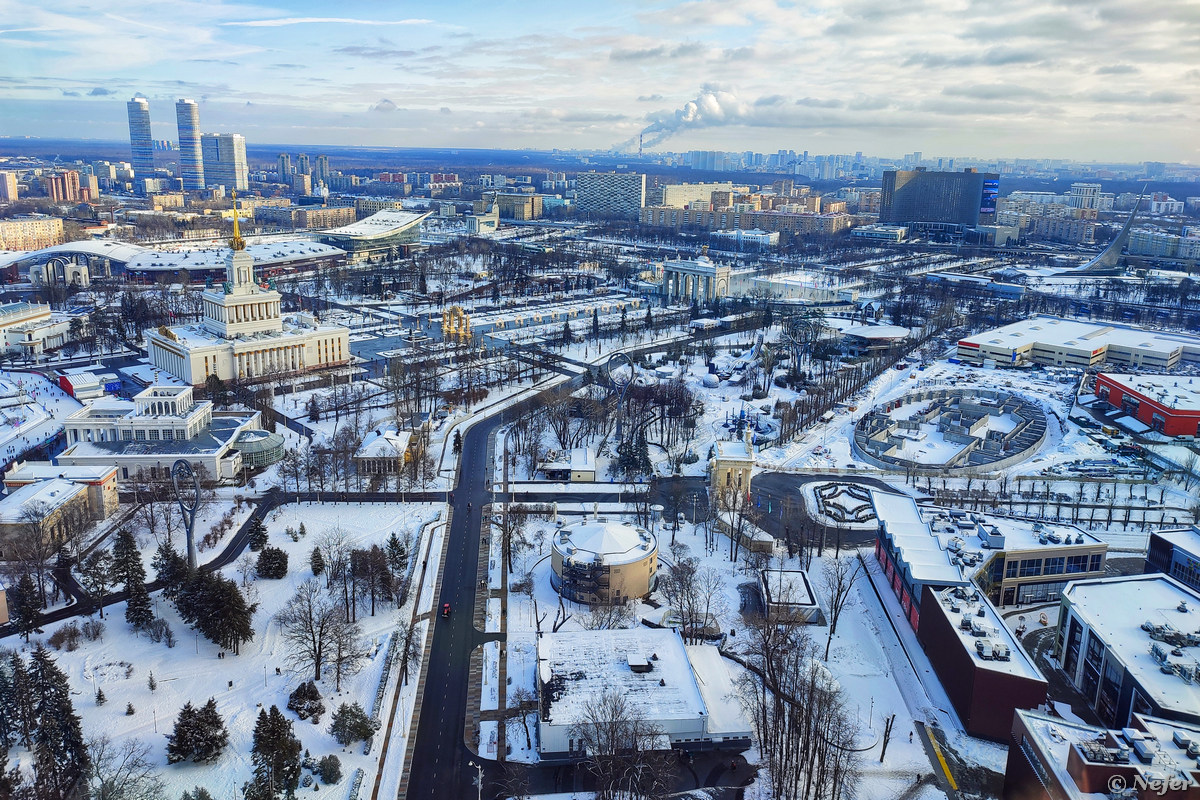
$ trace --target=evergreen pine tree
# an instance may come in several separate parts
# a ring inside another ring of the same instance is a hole
[[[148,688],[151,692],[155,691],[157,687],[157,683],[153,675],[153,671],[149,671],[148,678],[147,682]]]
[[[268,544],[269,536],[267,529],[261,518],[255,517],[250,522],[248,528],[248,543],[251,550],[256,551],[260,551]]]
[[[345,746],[355,741],[365,740],[371,737],[380,726],[372,720],[358,703],[348,704],[342,703],[334,713],[329,731],[339,743]]]
[[[572,343],[573,337],[569,322],[564,322],[564,325],[561,337],[561,341],[563,345],[568,345]]]
[[[83,738],[80,719],[75,713],[66,676],[57,666],[48,650],[39,644],[31,657],[30,676],[33,690],[37,725],[32,737],[32,748],[34,755],[34,788],[39,797],[74,798],[84,795],[90,763],[90,757]]]
[[[30,575],[26,573],[21,576],[16,586],[8,591],[7,596],[11,624],[17,631],[23,635],[27,643],[40,618],[40,606],[36,587]]]
[[[600,335],[600,324],[598,316],[598,309],[594,307],[593,309],[592,326],[592,338],[599,341]]]
[[[104,619],[104,600],[108,590],[113,581],[113,562],[109,551],[97,548],[83,558],[79,566],[81,582],[85,590],[92,594],[99,605],[99,618]]]
[[[177,551],[169,539],[158,546],[152,563],[158,578],[163,584],[162,594],[165,599],[175,601],[183,590],[188,580],[188,566],[186,558]]]
[[[107,699],[102,689],[97,689],[95,697],[95,701],[97,706],[104,705]]]
[[[319,576],[325,572],[325,563],[324,558],[319,548],[314,548],[310,558],[310,567],[314,576]]]
[[[32,743],[32,733],[36,725],[36,720],[32,680],[27,665],[18,653],[12,652],[9,658],[9,673],[11,677],[13,702],[11,707],[13,734],[17,743],[25,747],[30,747]]]
[[[305,524],[303,521],[301,521],[298,530],[299,536],[302,537],[306,536],[307,532]]]
[[[646,330],[650,330],[653,326],[653,318],[650,307],[651,306],[647,305],[646,312],[644,320],[644,326]]]
[[[179,800],[215,800],[211,794],[204,787],[196,786],[191,792],[185,791]]]
[[[394,530],[390,535],[385,545],[385,551],[389,569],[395,577],[406,573],[408,562],[408,554],[406,545],[400,539]]]
[[[256,564],[256,573],[260,578],[271,579],[281,579],[287,574],[288,564],[287,554],[281,549],[276,547],[264,547],[261,552]]]
[[[144,582],[133,582],[129,587],[125,616],[128,623],[136,630],[143,630],[153,621],[154,617],[150,598]]]
[[[125,714],[127,716],[131,716],[135,714],[135,709],[131,702],[129,702],[126,707]]]
[[[252,782],[254,792],[266,790],[267,794],[246,794],[251,796],[274,797],[281,791],[289,798],[293,797],[301,775],[301,744],[294,734],[292,722],[286,719],[276,706],[272,705],[269,711],[261,710],[254,730],[251,758],[255,768],[255,776]]]
[[[176,763],[189,760],[196,763],[206,763],[215,760],[228,744],[228,734],[224,722],[216,708],[215,699],[211,697],[202,708],[197,709],[189,702],[185,704],[176,721],[173,733],[168,735],[168,763]]]
[[[6,661],[0,661],[0,753],[6,753],[12,741],[13,736],[16,730],[15,705],[17,701],[13,694],[13,685],[10,664]]]
[[[627,310],[623,305],[620,311],[619,328],[619,332],[623,335],[627,332],[628,328]]]
[[[315,394],[310,400],[307,407],[308,421],[314,423],[320,421],[320,406]]]
[[[121,584],[127,591],[133,583],[144,583],[146,579],[146,574],[134,535],[128,528],[122,528],[117,531],[112,550],[113,565],[112,570],[112,579],[114,584]]]

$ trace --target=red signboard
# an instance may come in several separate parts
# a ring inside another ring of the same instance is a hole
[[[967,341],[959,341],[959,347],[979,348],[981,345]]]

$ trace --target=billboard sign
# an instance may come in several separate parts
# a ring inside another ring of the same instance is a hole
[[[983,180],[983,184],[980,208],[980,214],[995,214],[997,207],[998,189],[999,179]]]

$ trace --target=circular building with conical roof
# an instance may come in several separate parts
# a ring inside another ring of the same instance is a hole
[[[645,528],[596,516],[563,527],[556,532],[552,545],[552,586],[566,599],[587,604],[617,604],[649,594],[655,588],[658,563],[658,548],[656,536]]]

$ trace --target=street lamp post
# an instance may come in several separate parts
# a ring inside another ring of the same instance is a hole
[[[477,783],[477,800],[481,800],[482,796],[482,791],[483,769],[481,765],[477,764],[473,761],[468,761],[469,765],[476,768],[478,774]]]

